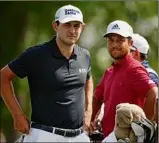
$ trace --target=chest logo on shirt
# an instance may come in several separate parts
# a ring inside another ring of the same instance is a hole
[[[79,69],[79,73],[86,73],[87,71],[88,70],[81,68],[83,69]]]

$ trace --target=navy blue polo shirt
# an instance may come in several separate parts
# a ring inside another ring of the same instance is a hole
[[[61,53],[56,43],[55,36],[51,41],[29,48],[25,51],[18,57],[12,61],[8,64],[9,68],[19,77],[22,78],[27,77],[30,91],[31,98],[32,112],[31,120],[40,124],[56,127],[69,129],[73,129],[81,127],[83,125],[85,101],[85,82],[89,79],[91,75],[90,56],[88,51],[82,48],[77,45],[75,45],[73,53],[69,60],[64,57]]]

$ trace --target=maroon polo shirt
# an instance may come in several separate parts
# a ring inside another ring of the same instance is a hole
[[[96,87],[95,94],[96,99],[104,102],[105,107],[104,108],[104,115],[102,123],[102,128],[105,137],[110,133],[112,132],[114,127],[115,123],[116,105],[120,103],[127,103],[139,105],[142,109],[143,107],[145,102],[146,94],[150,88],[154,87],[155,83],[150,79],[148,74],[146,70],[137,60],[133,59],[132,55],[128,54],[124,59],[115,64],[112,64],[112,66],[106,70],[98,86]]]

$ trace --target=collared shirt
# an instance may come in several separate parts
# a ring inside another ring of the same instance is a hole
[[[149,74],[150,78],[154,81],[157,86],[158,86],[159,83],[158,74],[149,66],[148,61],[144,60],[141,64],[145,67]]]
[[[32,47],[28,49],[18,57],[12,61],[8,64],[9,68],[19,77],[23,78],[27,76],[29,85],[31,97],[32,113],[31,120],[40,124],[61,128],[72,129],[80,128],[83,124],[84,111],[85,95],[85,86],[86,80],[90,79],[91,73],[90,60],[90,56],[88,51],[82,48],[77,45],[74,46],[74,51],[69,60],[64,57],[61,53],[56,43],[55,36],[51,41]]]
[[[145,102],[145,98],[146,94],[150,88],[156,86],[154,82],[150,79],[148,74],[145,68],[136,60],[131,56],[133,55],[128,54],[125,58],[121,60],[117,63],[116,64],[112,64],[112,66],[106,70],[99,84],[96,88],[95,92],[95,96],[97,100],[104,102],[104,116],[102,122],[102,128],[105,137],[109,135],[108,134],[112,132],[115,124],[115,122],[116,106],[121,103],[126,103],[135,104],[143,108]]]

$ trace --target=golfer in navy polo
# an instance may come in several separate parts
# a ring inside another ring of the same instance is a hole
[[[88,51],[76,44],[76,43],[79,38],[84,26],[83,17],[81,10],[73,5],[66,5],[57,10],[55,15],[55,19],[52,24],[53,28],[56,32],[56,36],[51,40],[42,44],[31,47],[26,50],[22,54],[12,61],[1,70],[2,96],[13,117],[15,129],[25,134],[20,138],[25,142],[89,142],[89,138],[86,134],[87,128],[89,127],[93,89],[93,84],[91,74],[91,70],[90,55]],[[19,105],[15,97],[14,91],[12,87],[12,81],[16,76],[22,78],[27,77],[30,90],[32,111],[31,120],[27,119],[27,118]]]

